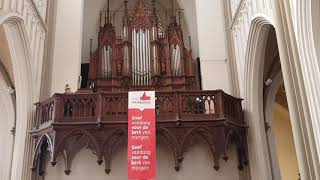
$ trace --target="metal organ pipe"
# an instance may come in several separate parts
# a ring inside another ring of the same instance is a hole
[[[105,48],[106,50],[105,45],[102,50],[102,77],[105,78],[106,64],[106,52]]]
[[[152,65],[155,67],[153,67],[155,71],[156,72],[157,72],[156,59],[156,48],[154,44],[153,45],[152,49],[153,53],[153,60],[154,64]]]
[[[140,31],[140,29],[137,34],[137,48],[136,46],[138,53],[138,58],[136,59],[137,63],[137,71],[136,69],[137,77],[137,85],[141,84],[140,83],[140,69],[141,65],[140,67],[141,52],[140,46],[141,42]]]
[[[136,54],[135,63],[135,67],[134,71],[135,77],[135,85],[138,84],[138,71],[137,71],[139,67],[138,66],[139,53],[138,49],[139,43],[138,34],[137,30],[134,30],[135,43],[134,47],[135,47]]]
[[[139,33],[139,43],[140,41],[139,48],[140,52],[139,65],[139,81],[138,85],[141,85],[142,83],[142,72],[143,74],[142,69],[143,53],[143,42],[142,31],[140,28]]]
[[[142,73],[141,81],[142,81],[141,85],[145,85],[145,75],[146,65],[145,67],[146,63],[146,49],[145,44],[146,46],[145,37],[145,30],[144,32],[142,31],[141,30],[142,38],[142,53],[143,51],[142,56],[142,71],[141,75]]]
[[[135,45],[136,57],[135,62],[136,66],[135,68],[135,72],[134,72],[136,77],[136,81],[135,85],[138,84],[138,73],[137,71],[139,67],[138,66],[139,53],[138,49],[139,43],[138,34],[136,30],[135,31],[134,35],[135,37]]]
[[[148,40],[147,36],[148,30],[147,30],[144,32],[145,36],[145,75],[144,80],[145,78],[145,85],[149,85],[148,84],[147,80],[148,81],[149,72],[148,65],[148,60],[149,62],[148,57],[147,50],[148,48],[147,43],[148,45]]]
[[[147,31],[147,39],[146,37],[147,43],[147,48],[146,46],[147,54],[147,76],[148,74],[147,79],[147,84],[149,84],[151,78],[150,75],[151,77],[150,64],[150,33],[148,29]]]
[[[112,66],[111,68],[112,54],[112,47],[110,46],[104,46],[102,52],[102,77],[105,78],[110,78],[111,76],[111,72]]]
[[[135,31],[133,28],[132,35],[132,49],[133,47],[132,52],[132,71],[131,69],[132,73],[133,83],[134,84],[136,83],[135,78],[135,70],[136,66],[135,63],[136,57],[136,53],[135,49],[136,51],[135,44],[136,44],[135,37]]]
[[[129,54],[128,45],[126,44],[124,48],[124,65],[123,72],[126,76],[129,72],[128,72],[129,70]],[[123,31],[124,40],[127,41],[128,39],[128,35],[127,26],[124,26]]]
[[[178,45],[176,45],[175,54],[176,52],[175,57],[175,64],[176,62],[175,68],[176,74],[174,75],[179,76],[180,74],[180,46]]]
[[[136,46],[138,54],[136,61],[137,63],[137,67],[136,71],[137,77],[137,85],[141,84],[140,83],[140,71],[139,73],[140,69],[140,64],[141,54],[140,43],[141,45],[140,40],[140,30],[139,30],[136,35],[137,37],[137,46]]]
[[[152,46],[152,51],[153,57],[152,55],[153,60],[152,58],[153,62],[153,66],[152,64],[154,71],[155,75],[158,75],[158,69],[157,54],[157,49],[156,44],[153,43]],[[156,28],[158,27],[152,27],[152,39],[153,41],[157,40]]]
[[[180,46],[177,44],[176,46],[172,45],[171,46],[172,52],[171,59],[172,63],[171,61],[172,67],[172,74],[175,76],[179,76],[180,74],[181,65],[180,62],[181,64],[180,56],[181,58],[180,53]]]
[[[158,48],[154,43],[154,52],[155,58],[154,56],[155,70],[157,76],[158,74],[159,68],[158,55],[157,57],[158,53]]]
[[[145,61],[144,56],[144,50],[145,52],[144,43],[144,34],[142,29],[141,32],[141,47],[140,45],[141,51],[141,62],[140,75],[141,73],[140,81],[141,81],[140,85],[144,85],[144,62]]]
[[[132,36],[132,71],[133,85],[140,86],[145,86],[150,84],[151,74],[151,68],[150,43],[150,30],[148,29],[144,30],[140,29],[139,30],[133,29]]]
[[[110,46],[107,46],[106,53],[107,51],[107,78],[110,78],[111,64],[111,57],[110,59],[111,55],[111,52],[112,50]]]
[[[134,74],[135,72],[136,76],[136,83],[134,84],[138,84],[138,72],[139,66],[138,62],[139,56],[138,45],[139,47],[139,40],[138,33],[135,29],[135,31],[134,35],[136,40],[135,43],[136,57],[135,62],[136,66]]]
[[[175,62],[175,49],[174,45],[172,45],[170,46],[171,52],[171,70],[173,77],[175,74],[175,66],[174,68]]]

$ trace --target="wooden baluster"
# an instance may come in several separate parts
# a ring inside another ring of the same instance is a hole
[[[73,110],[71,118],[72,117],[79,117],[79,104],[77,99],[73,99]]]
[[[103,98],[102,94],[99,94],[98,98],[98,102],[96,108],[96,114],[97,122],[100,123],[101,123],[102,113],[103,99]]]
[[[176,102],[178,103],[177,106],[177,111],[176,109],[177,116],[177,120],[181,120],[181,93],[177,91],[176,94]]]
[[[36,112],[35,117],[33,123],[33,127],[37,129],[39,128],[40,120],[41,111],[40,113],[41,109],[40,108],[40,103],[39,102],[35,104],[36,106]]]
[[[236,116],[239,121],[239,123],[243,125],[245,124],[244,119],[244,114],[242,108],[242,103],[241,105],[242,99],[241,99],[237,101],[236,106]]]
[[[54,112],[52,120],[54,121],[52,122],[59,122],[59,120],[61,120],[63,116],[64,104],[62,102],[62,97],[58,95],[54,95],[54,108],[53,112]]]
[[[225,117],[225,97],[224,92],[221,91],[220,93],[220,97],[221,101],[220,99],[221,107],[220,117]]]
[[[223,93],[222,91],[218,91],[215,96],[215,113],[220,115],[219,116],[219,117],[223,117],[224,115],[224,102]]]

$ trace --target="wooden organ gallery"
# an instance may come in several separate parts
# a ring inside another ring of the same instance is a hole
[[[129,8],[127,0],[125,0],[123,6],[124,16],[122,20],[121,37],[117,35],[116,29],[112,24],[110,19],[109,6],[105,17],[100,16],[100,22],[104,21],[99,28],[97,49],[90,52],[90,59],[88,81],[88,88],[82,89],[75,93],[57,93],[47,100],[36,104],[36,113],[31,132],[34,142],[34,149],[31,167],[34,179],[45,174],[46,164],[49,160],[51,165],[55,166],[58,160],[64,161],[65,172],[68,176],[72,171],[71,166],[73,159],[80,149],[86,147],[92,150],[96,156],[99,165],[104,164],[106,174],[112,173],[112,161],[113,155],[122,139],[126,142],[127,132],[128,91],[137,90],[156,90],[156,116],[157,138],[162,138],[172,152],[173,158],[172,166],[177,172],[183,165],[184,153],[194,144],[197,138],[201,138],[206,142],[211,153],[214,170],[219,170],[221,160],[228,161],[228,154],[231,144],[235,145],[238,157],[238,168],[243,170],[243,165],[247,163],[246,125],[241,104],[242,100],[227,94],[221,90],[201,91],[196,75],[196,63],[192,61],[191,51],[186,48],[184,44],[183,30],[175,15],[173,8],[168,26],[164,31],[162,23],[157,10],[156,1],[137,0],[135,6]]]

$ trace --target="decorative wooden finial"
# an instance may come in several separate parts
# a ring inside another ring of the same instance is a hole
[[[152,0],[151,3],[152,1],[153,10],[154,16],[156,13],[156,0]]]
[[[91,37],[90,42],[90,56],[92,53],[92,41],[93,41]]]
[[[189,41],[190,49],[192,52],[192,47],[191,36],[189,36]]]
[[[171,17],[171,23],[176,23],[176,18],[174,10],[174,1],[172,0],[171,3],[172,8]]]
[[[171,0],[171,3],[172,7],[171,5],[172,9],[172,16],[174,16],[174,2],[175,1]]]
[[[65,88],[65,92],[63,93],[72,93],[71,89],[68,83],[67,85],[66,83]]]
[[[100,12],[99,25],[100,29],[102,26],[102,22],[101,24],[102,18],[102,12]]]
[[[107,11],[105,11],[104,14],[104,24],[107,24]]]
[[[107,22],[109,25],[110,21],[110,0],[108,0],[107,13]]]
[[[128,18],[129,14],[128,9],[128,0],[124,0],[123,4],[124,2],[124,17],[123,21],[124,25],[127,25],[128,23],[129,16]]]
[[[128,10],[128,0],[124,0],[124,4],[125,10]]]

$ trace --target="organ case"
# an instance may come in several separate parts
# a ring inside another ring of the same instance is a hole
[[[155,0],[152,0],[152,10],[147,9],[144,0],[139,0],[133,9],[129,9],[128,5],[128,1],[124,0],[124,14],[122,22],[122,31],[118,37],[114,26],[110,21],[109,6],[106,15],[104,25],[100,25],[98,36],[98,47],[94,52],[90,51],[89,77],[88,78],[89,86],[97,92],[105,91],[108,92],[124,92],[130,90],[159,90],[163,91],[178,90],[190,90],[199,89],[196,82],[195,69],[196,65],[193,61],[191,51],[185,47],[182,26],[177,21],[173,8],[171,15],[170,22],[165,31],[160,22],[160,18],[157,13]]]

